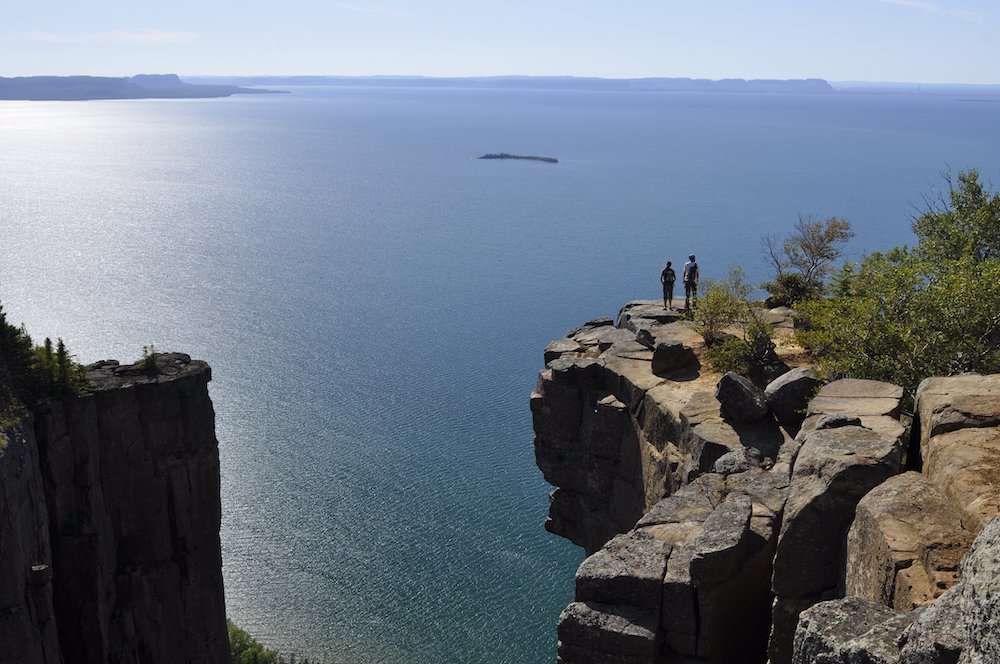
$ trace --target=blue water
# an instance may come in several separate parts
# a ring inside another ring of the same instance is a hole
[[[847,217],[857,231],[849,256],[910,241],[909,223],[946,168],[979,167],[986,178],[1000,183],[1000,104],[968,103],[945,97],[596,93],[581,92],[299,88],[290,95],[204,100],[49,103],[0,102],[0,298],[9,316],[38,337],[64,337],[81,361],[138,358],[144,345],[187,352],[211,362],[223,478],[223,543],[228,613],[233,619],[270,645],[337,663],[550,662],[554,657],[556,616],[569,599],[580,550],[542,530],[548,488],[533,465],[528,397],[547,342],[589,317],[612,314],[630,297],[657,297],[661,262],[696,253],[707,277],[741,263],[754,282],[769,276],[757,245],[762,234],[787,232],[800,214]],[[559,165],[473,160],[490,150],[557,156]]]

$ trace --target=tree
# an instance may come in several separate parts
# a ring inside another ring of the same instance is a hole
[[[932,261],[946,261],[967,258],[978,261],[1000,258],[1000,194],[988,192],[980,181],[977,169],[958,172],[957,183],[950,173],[944,175],[948,188],[948,198],[935,201],[929,198],[926,211],[911,225],[919,240],[918,252],[922,257]]]
[[[952,190],[952,203],[940,209],[930,209],[913,223],[920,243],[912,250],[902,247],[865,257],[856,268],[846,268],[838,274],[837,292],[833,298],[811,302],[801,307],[807,328],[799,334],[800,342],[815,353],[828,377],[855,377],[888,381],[904,386],[911,400],[920,381],[928,377],[969,372],[1000,372],[1000,237],[993,232],[996,225],[997,195],[984,191],[974,170],[959,174],[960,191]]]
[[[833,270],[833,264],[842,255],[845,244],[854,236],[848,221],[834,217],[821,221],[811,216],[800,216],[793,231],[782,241],[774,234],[762,237],[761,244],[766,261],[775,268],[775,280],[762,285],[778,303],[789,305],[818,297],[824,292],[826,279]]]

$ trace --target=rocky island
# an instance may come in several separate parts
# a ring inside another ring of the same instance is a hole
[[[81,100],[147,99],[162,98],[211,98],[226,97],[237,94],[263,94],[276,93],[281,91],[218,84],[208,85],[193,84],[182,81],[176,74],[147,75],[120,78],[85,76],[41,76],[8,78],[0,77],[0,100],[62,101]]]
[[[913,423],[909,429],[899,420],[904,389],[885,382],[851,379],[822,383],[808,366],[786,367],[762,389],[738,374],[717,375],[700,367],[701,340],[688,323],[656,302],[629,302],[616,317],[591,320],[547,346],[536,390],[531,395],[537,465],[554,487],[545,528],[582,546],[589,555],[576,573],[576,597],[558,619],[558,663],[675,664],[696,662],[765,664],[945,664],[1000,661],[1000,518],[1000,375],[964,375],[923,380],[917,392]],[[766,316],[773,326],[790,328],[789,310],[772,310]]]
[[[502,152],[500,153],[487,153],[477,158],[480,159],[505,159],[526,160],[530,160],[548,163],[558,163],[558,159],[551,157],[527,155],[516,155]]]

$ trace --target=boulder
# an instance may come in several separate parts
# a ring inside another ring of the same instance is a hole
[[[960,522],[954,518],[954,508],[937,486],[918,473],[909,472],[890,478],[870,491],[858,504],[847,542],[846,593],[902,611],[908,611],[930,603],[957,582],[960,561],[972,542],[972,534],[962,528]]]
[[[963,663],[1000,662],[1000,518],[993,518],[977,537],[970,551],[963,561],[961,573],[962,579],[960,598],[960,606],[966,646],[959,661]]]
[[[923,473],[931,480],[941,486],[947,495],[960,509],[960,517],[967,528],[976,534],[1000,511],[1000,428],[967,428],[939,434],[929,439],[924,447],[923,458]]]
[[[603,547],[584,561],[576,573],[576,601],[606,604],[628,605],[651,611],[658,617],[662,595],[662,582],[671,545],[640,531],[616,536]]]
[[[697,365],[697,358],[691,348],[676,340],[668,340],[656,343],[652,358],[652,372],[657,375],[663,375],[681,369]]]
[[[727,419],[739,422],[757,422],[768,415],[768,405],[763,393],[746,378],[734,372],[727,372],[721,379],[716,388],[715,397],[720,402],[722,415]]]
[[[803,368],[798,368],[789,370],[770,382],[764,390],[766,401],[780,423],[788,425],[798,425],[805,417],[805,412],[810,400],[815,394],[820,384],[813,369]]]
[[[960,607],[961,595],[961,583],[946,592],[933,603],[920,611],[914,622],[909,626],[900,638],[900,664],[954,664],[958,661],[964,646],[964,633]]]
[[[716,460],[712,466],[712,472],[727,475],[746,472],[756,468],[766,467],[768,463],[761,451],[755,448],[741,446],[739,450],[734,450],[723,455]]]
[[[911,454],[919,457],[924,473],[943,488],[950,499],[961,508],[963,521],[969,530],[978,533],[1000,510],[997,488],[1000,484],[1000,375],[982,376],[972,374],[945,378],[934,378],[923,381],[917,391],[915,430],[919,432],[919,449],[912,449]]]
[[[845,651],[851,650],[855,640],[861,639],[869,632],[892,618],[896,614],[886,607],[854,597],[837,600],[821,602],[800,613],[798,626],[795,633],[791,664],[845,664]],[[884,643],[885,639],[880,640],[881,649],[896,650],[898,659],[898,650],[894,637],[888,645]],[[871,663],[894,661],[872,657]],[[870,637],[867,643],[874,645]]]

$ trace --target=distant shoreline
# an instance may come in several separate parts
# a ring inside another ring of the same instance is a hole
[[[632,92],[778,93],[949,96],[1000,98],[1000,84],[934,84],[886,82],[832,81],[818,78],[798,79],[725,79],[716,80],[678,77],[656,77],[617,79],[611,78],[562,76],[491,76],[469,77],[379,76],[349,76],[293,75],[288,76],[191,76],[184,79],[193,83],[266,86],[402,88],[436,89],[443,88],[494,90],[554,90]]]
[[[257,89],[225,84],[193,84],[183,81],[175,74],[155,74],[119,78],[86,76],[39,76],[6,78],[0,76],[0,100],[17,101],[76,101],[142,99],[186,99],[227,97],[238,94],[263,94],[284,92],[272,90]]]
[[[587,90],[665,92],[707,91],[718,92],[802,92],[833,93],[835,89],[824,79],[726,79],[718,80],[664,77],[621,79],[563,76],[500,76],[466,77],[378,76],[315,76],[186,77],[189,81],[210,84],[288,86],[338,86],[434,88],[453,87],[481,89],[562,90]]]

